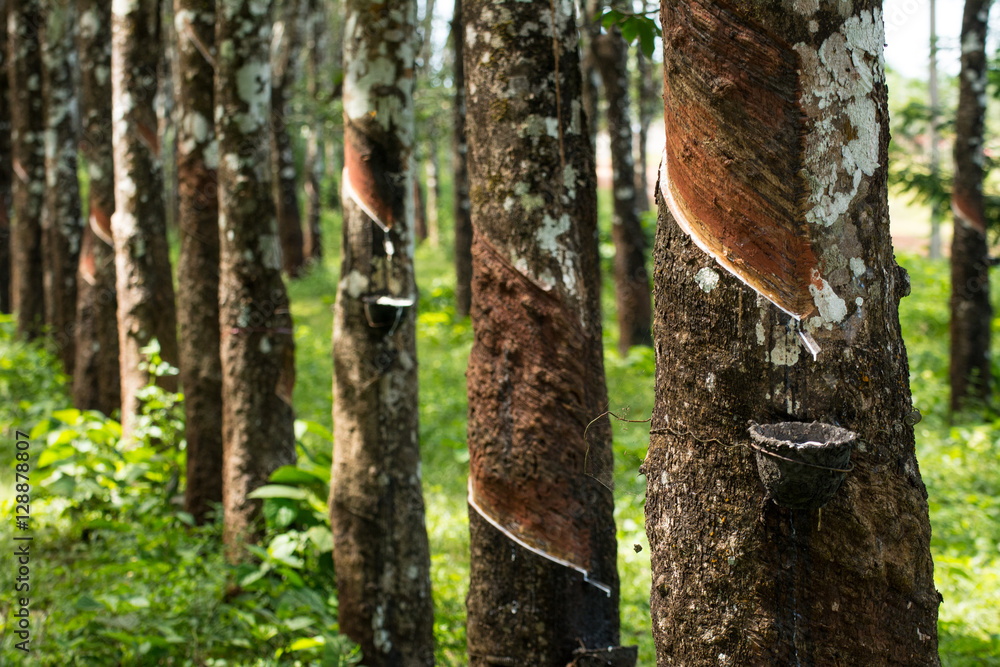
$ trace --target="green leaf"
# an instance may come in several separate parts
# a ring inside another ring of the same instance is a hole
[[[86,594],[82,594],[76,601],[74,605],[76,609],[83,612],[92,611],[102,611],[107,610],[107,605]]]
[[[61,410],[57,410],[52,412],[53,417],[67,424],[75,424],[79,419],[82,414],[80,410],[74,409],[65,409]]]
[[[325,645],[325,639],[322,635],[309,638],[300,638],[291,643],[288,648],[289,652],[321,647]]]
[[[314,526],[306,532],[306,536],[316,547],[320,553],[332,552],[333,546],[333,541],[331,529],[327,526]]]
[[[282,498],[296,500],[305,500],[308,495],[305,489],[298,488],[284,485],[271,484],[260,487],[247,495],[251,499]]]
[[[273,472],[270,478],[271,482],[277,484],[294,485],[307,484],[317,484],[321,485],[326,484],[324,480],[317,476],[300,468],[293,466],[286,465],[279,468]]]

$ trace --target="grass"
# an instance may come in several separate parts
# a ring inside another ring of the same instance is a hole
[[[155,664],[184,665],[350,664],[351,646],[336,635],[335,601],[319,491],[298,503],[277,500],[268,505],[272,522],[279,529],[261,553],[262,567],[234,570],[220,559],[218,524],[194,530],[171,504],[182,457],[141,450],[130,459],[96,446],[65,470],[94,485],[90,499],[72,506],[56,495],[33,503],[34,529],[32,619],[36,649],[24,664],[52,665]],[[992,411],[978,409],[949,424],[947,413],[947,264],[906,256],[901,260],[911,273],[914,294],[901,303],[901,318],[909,353],[914,401],[925,417],[916,427],[921,468],[930,496],[936,583],[944,597],[939,628],[943,663],[950,667],[1000,664],[1000,417]],[[441,248],[418,247],[416,261],[421,298],[418,325],[422,449],[427,522],[431,548],[438,665],[465,665],[464,603],[468,575],[466,401],[464,370],[473,339],[470,322],[454,317],[450,226],[442,223]],[[66,410],[70,400],[51,354],[12,339],[10,320],[0,321],[0,415],[4,427],[0,461],[14,461],[13,430],[33,431],[33,471],[46,441],[51,449],[110,438],[114,424]],[[339,259],[337,216],[325,216],[326,259],[290,286],[297,350],[297,417],[313,424],[301,434],[300,452],[315,457],[318,477],[328,454],[332,407],[330,338]],[[645,481],[637,473],[649,440],[643,424],[615,423],[615,473],[623,643],[640,646],[639,665],[655,665],[649,615],[649,551],[643,524]],[[651,349],[635,349],[624,358],[617,354],[609,260],[613,253],[605,223],[601,241],[604,275],[606,369],[612,411],[641,420],[649,415],[653,402],[654,366]],[[0,663],[13,663],[11,609],[4,595],[5,634],[0,639]],[[5,514],[12,513],[12,468],[0,467],[0,496]],[[8,592],[13,584],[11,560],[5,556],[0,571],[0,589]],[[0,543],[12,545],[10,521],[0,524]],[[609,219],[608,197],[600,198],[602,221]],[[449,210],[447,189],[440,200],[442,212]]]

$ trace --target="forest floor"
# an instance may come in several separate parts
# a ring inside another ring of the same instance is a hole
[[[336,610],[323,485],[328,479],[332,400],[330,338],[339,259],[339,222],[332,214],[325,219],[326,259],[289,287],[295,325],[300,458],[298,471],[284,471],[266,504],[271,531],[259,565],[229,568],[219,555],[219,524],[194,529],[175,503],[183,469],[183,454],[149,445],[125,454],[114,449],[116,423],[70,409],[65,382],[47,351],[15,341],[10,318],[0,319],[0,506],[6,519],[14,514],[15,430],[31,435],[31,657],[15,651],[15,606],[10,602],[17,572],[7,549],[0,565],[1,615],[0,664],[61,665],[190,665],[354,664],[350,645],[336,634]],[[914,404],[925,417],[916,426],[919,461],[930,499],[936,585],[943,594],[939,630],[945,666],[1000,665],[1000,447],[1000,413],[983,408],[950,422],[947,414],[948,264],[902,254],[898,259],[911,273],[912,295],[901,302],[901,319],[909,356]],[[468,573],[466,402],[464,371],[473,339],[470,321],[454,317],[450,224],[442,219],[440,247],[419,246],[416,259],[419,288],[420,429],[435,605],[435,631],[439,666],[465,665],[464,604]],[[638,472],[649,440],[645,425],[614,422],[616,516],[621,580],[622,643],[640,646],[640,666],[655,665],[649,614],[649,550],[643,524],[645,482]],[[623,358],[616,351],[608,197],[601,197],[606,362],[610,409],[625,418],[646,419],[653,402],[654,363],[651,349],[636,348]],[[150,440],[173,441],[180,426],[178,410],[169,397],[156,394],[148,431]],[[13,545],[14,527],[8,519],[0,523],[0,544]]]

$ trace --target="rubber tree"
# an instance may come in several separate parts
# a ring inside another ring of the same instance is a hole
[[[11,261],[11,304],[17,315],[18,332],[30,339],[39,335],[45,319],[41,220],[45,188],[44,103],[42,92],[42,62],[39,30],[43,24],[41,4],[38,0],[7,0],[7,71],[10,94],[12,182]]]
[[[11,190],[12,184],[10,99],[7,70],[8,55],[7,50],[7,9],[6,0],[0,0],[0,155],[7,156],[0,161],[0,313],[11,313],[11,291],[10,252],[11,248],[10,233]]]
[[[79,150],[86,162],[89,182],[86,225],[83,230],[77,276],[77,297],[75,326],[76,348],[73,382],[74,405],[79,409],[95,409],[109,415],[121,406],[115,260],[111,223],[115,205],[112,133],[111,30],[111,5],[101,0],[77,0],[76,6],[78,18],[77,45],[78,60],[89,64],[80,70],[79,111],[81,124]]]
[[[417,295],[413,267],[414,237],[414,110],[413,103],[416,0],[346,0],[344,15],[344,147],[342,259],[333,326],[334,394],[334,441],[330,505],[341,631],[360,645],[367,666],[433,665],[433,614],[429,572],[429,552],[422,495],[418,435],[418,382],[415,332]]]
[[[652,561],[651,615],[658,665],[937,665],[937,593],[934,588],[927,495],[916,460],[907,356],[900,331],[897,301],[910,292],[907,274],[893,259],[887,204],[888,107],[883,61],[884,30],[881,3],[862,0],[844,3],[734,5],[710,0],[663,0],[666,150],[658,187],[659,222],[654,254],[656,389],[649,452],[641,469],[647,478],[646,525]],[[849,465],[824,472],[847,476],[822,510],[782,508],[765,493],[756,470],[767,456],[756,454],[747,430],[750,419],[760,424],[815,421],[848,429],[857,435]]]
[[[471,561],[467,632],[471,666],[503,664],[563,667],[570,663],[589,665],[594,651],[614,665],[635,664],[635,650],[619,647],[619,593],[612,494],[605,475],[611,468],[611,427],[602,415],[607,401],[602,349],[595,167],[582,101],[579,38],[572,3],[469,0],[463,3],[469,182],[473,236],[472,319],[475,336],[468,369],[469,510]]]
[[[610,143],[613,176],[612,181],[613,212],[612,223],[612,236],[615,247],[615,288],[619,337],[618,348],[623,357],[633,345],[651,345],[651,295],[648,274],[645,267],[646,241],[640,222],[635,175],[636,171],[633,155],[633,134],[631,126],[631,100],[628,63],[629,48],[616,25],[603,32],[592,31],[590,42],[593,59],[599,72],[607,104],[606,116]]]
[[[295,379],[293,328],[287,295],[281,276],[281,250],[271,188],[269,119],[271,98],[269,49],[272,3],[258,0],[220,0],[216,10],[216,76],[215,80],[216,130],[219,147],[218,192],[220,253],[219,289],[223,412],[223,469],[224,539],[230,560],[237,561],[247,558],[246,543],[255,540],[263,530],[260,500],[249,497],[278,467],[295,463],[294,414],[291,402]]]
[[[43,83],[45,126],[46,191],[42,218],[43,236],[43,261],[46,320],[66,373],[72,376],[75,360],[75,327],[77,304],[77,274],[84,223],[81,210],[77,165],[78,135],[77,100],[74,89],[74,73],[76,62],[75,35],[78,23],[74,0],[52,0],[45,5],[42,35]]]
[[[471,252],[473,234],[470,210],[467,158],[466,124],[465,119],[467,111],[464,86],[465,79],[463,50],[464,42],[464,29],[462,0],[455,0],[452,24],[451,37],[454,54],[453,77],[455,90],[453,102],[453,140],[452,153],[453,183],[454,251],[455,258],[456,278],[455,296],[457,316],[463,318],[470,314],[471,306],[472,257]]]
[[[122,410],[122,440],[129,441],[141,410],[139,392],[151,380],[141,350],[155,338],[159,342],[162,358],[174,366],[178,364],[175,299],[167,243],[155,100],[157,94],[158,38],[158,3],[154,0],[135,0],[112,3],[112,56],[111,63],[115,196],[115,210],[111,220],[113,241],[115,245]],[[176,377],[165,376],[156,381],[167,390],[176,391]]]
[[[959,100],[955,125],[953,189],[951,203],[954,220],[951,253],[951,279],[952,285],[950,330],[951,336],[950,377],[952,410],[959,410],[969,398],[984,400],[990,396],[990,332],[992,313],[989,295],[989,271],[990,263],[983,195],[983,136],[986,107],[987,62],[985,44],[990,6],[990,0],[966,0],[963,18]]]
[[[177,89],[175,94],[177,122],[177,170],[179,205],[180,254],[178,261],[178,316],[180,332],[180,379],[185,394],[187,478],[185,509],[200,523],[206,519],[212,503],[222,503],[222,473],[223,451],[222,428],[222,377],[219,324],[219,275],[218,148],[214,129],[215,0],[174,0],[174,19],[177,36]]]
[[[288,119],[292,87],[299,69],[297,63],[302,41],[301,29],[303,0],[282,0],[276,4],[277,8],[271,47],[272,85],[271,145],[272,181],[282,253],[283,267],[290,277],[299,277],[304,263],[302,219],[298,201],[297,174],[291,138],[288,128]]]
[[[303,254],[306,262],[318,262],[322,260],[323,248],[321,217],[322,208],[321,199],[322,176],[324,171],[322,148],[324,129],[324,117],[320,110],[323,94],[327,91],[321,84],[324,71],[325,56],[329,48],[328,32],[333,28],[328,23],[326,3],[320,0],[307,0],[305,22],[307,58],[307,92],[309,97],[312,121],[307,130],[306,151],[304,164],[305,222],[303,229]]]

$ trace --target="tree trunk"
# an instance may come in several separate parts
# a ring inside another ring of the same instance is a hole
[[[269,143],[271,94],[269,48],[272,4],[253,0],[228,1],[216,17],[216,44],[222,45],[216,60],[215,99],[220,161],[219,167],[220,303],[224,451],[223,474],[225,524],[224,538],[231,561],[246,559],[245,545],[258,537],[263,527],[260,501],[247,498],[249,493],[266,483],[273,470],[296,461],[292,399],[295,377],[293,328],[287,295],[281,276],[281,252],[270,177]]]
[[[302,223],[297,194],[296,169],[291,138],[287,126],[287,119],[292,86],[297,69],[296,65],[300,47],[300,21],[299,0],[285,0],[277,5],[281,12],[280,20],[275,23],[274,43],[272,47],[271,130],[271,143],[272,179],[278,226],[281,243],[283,268],[292,279],[300,275],[304,264]]]
[[[460,318],[468,317],[471,309],[472,256],[471,252],[473,235],[470,210],[467,158],[465,78],[463,53],[464,49],[464,30],[462,0],[455,0],[452,24],[452,40],[454,51],[454,76],[455,95],[453,103],[453,192],[454,246],[456,273],[456,315]]]
[[[633,345],[652,345],[651,320],[651,298],[649,280],[645,267],[646,244],[637,209],[628,76],[628,46],[616,26],[609,31],[596,37],[591,44],[601,76],[608,105],[607,110],[608,131],[610,139],[613,176],[613,216],[612,235],[615,246],[615,277],[617,314],[619,326],[619,351],[623,357]]]
[[[414,232],[414,132],[413,101],[416,1],[402,0],[374,6],[364,0],[345,2],[344,79],[345,148],[342,263],[333,330],[335,439],[330,501],[341,630],[361,646],[365,666],[433,665],[433,614],[429,572],[429,553],[421,488],[418,434],[418,386],[415,332],[417,294],[413,270]],[[378,78],[367,74],[378,61]]]
[[[959,103],[957,112],[954,151],[955,168],[952,201],[954,219],[951,258],[952,293],[951,304],[951,344],[950,377],[952,410],[959,410],[969,397],[985,401],[990,396],[990,329],[992,313],[989,297],[989,261],[982,185],[984,156],[983,138],[986,98],[987,65],[985,47],[990,0],[966,0],[962,29],[962,46]]]
[[[222,372],[220,355],[219,310],[218,148],[213,125],[214,109],[213,101],[215,0],[175,0],[174,10],[177,33],[177,67],[181,73],[176,91],[178,144],[177,165],[179,206],[180,254],[178,262],[178,315],[180,334],[181,383],[185,394],[187,478],[185,508],[199,524],[205,521],[213,503],[222,502],[222,472],[223,452],[222,429]]]
[[[43,83],[45,114],[46,192],[42,220],[46,320],[66,373],[72,377],[75,359],[75,325],[77,301],[77,274],[83,227],[77,169],[77,101],[74,90],[75,32],[77,23],[74,0],[50,0],[44,11],[44,28],[42,37]]]
[[[112,60],[112,88],[115,200],[116,207],[112,219],[113,238],[115,243],[122,409],[122,441],[129,442],[141,408],[138,393],[151,379],[143,365],[142,349],[154,338],[159,341],[162,358],[174,366],[178,364],[175,303],[165,226],[162,175],[160,168],[156,112],[154,102],[157,92],[157,69],[159,62],[157,0],[138,0],[132,3],[113,3]],[[176,377],[165,377],[156,381],[170,392],[177,389]]]
[[[76,0],[79,18],[78,45],[79,61],[89,65],[81,69],[80,107],[81,125],[80,151],[86,161],[89,176],[88,223],[84,228],[77,279],[76,353],[73,383],[74,403],[78,409],[95,409],[109,415],[121,406],[115,265],[115,254],[112,240],[111,219],[115,206],[112,134],[111,31],[111,6],[103,0]]]
[[[635,173],[637,194],[637,205],[640,211],[644,212],[650,210],[651,204],[649,197],[649,184],[647,174],[648,157],[647,155],[648,129],[652,121],[652,108],[656,101],[653,89],[653,79],[650,61],[637,44],[636,49],[636,65],[638,77],[637,93],[638,121],[637,151],[638,163]],[[647,4],[643,1],[643,10]]]
[[[309,98],[312,104],[314,120],[310,126],[307,141],[304,170],[305,174],[306,214],[306,222],[303,232],[303,253],[306,261],[320,262],[323,254],[321,218],[321,188],[324,165],[322,151],[323,125],[322,119],[318,119],[320,100],[320,78],[323,74],[324,54],[327,48],[326,37],[326,17],[323,4],[318,0],[308,0],[307,11],[308,58],[307,83]]]
[[[11,128],[9,84],[8,76],[7,31],[7,17],[6,0],[0,0],[0,155],[5,156],[0,162],[0,313],[11,313],[10,254],[11,245],[10,232],[11,190],[12,185],[11,154]]]
[[[940,152],[939,147],[940,103],[937,62],[936,0],[929,0],[930,28],[929,55],[929,75],[928,79],[929,107],[930,112],[928,138],[931,176],[935,183],[940,177]],[[929,242],[929,258],[933,260],[940,259],[942,255],[941,242],[941,221],[943,217],[943,203],[936,199],[932,201],[931,216],[931,230]]]
[[[664,0],[666,153],[659,180],[659,222],[655,252],[657,378],[650,447],[642,472],[647,476],[646,526],[652,558],[652,624],[659,665],[937,665],[937,609],[940,599],[934,588],[927,497],[915,458],[907,359],[898,321],[898,300],[909,292],[908,276],[893,260],[887,205],[888,109],[882,62],[883,30],[880,3],[861,0],[842,6],[842,15],[756,6],[751,10],[708,0]],[[823,512],[783,508],[768,499],[758,482],[747,422],[820,421],[856,431],[851,471]]]
[[[584,15],[581,23],[582,59],[581,63],[582,79],[582,103],[588,122],[589,137],[592,151],[596,151],[596,142],[599,125],[599,99],[600,77],[597,63],[595,59],[594,42],[600,38],[601,30],[600,14],[603,8],[603,3],[599,0],[580,0],[580,8]]]
[[[469,412],[471,564],[467,631],[470,666],[502,664],[565,667],[579,648],[600,649],[608,658],[636,660],[632,650],[615,648],[619,640],[617,552],[610,485],[611,439],[607,418],[594,422],[606,404],[600,316],[595,171],[585,115],[581,111],[581,80],[578,36],[572,4],[557,3],[552,17],[548,1],[496,3],[478,0],[465,4],[465,57],[471,211],[475,232],[473,243],[473,322],[475,338],[468,369]]]
[[[440,180],[438,176],[440,172],[440,162],[436,121],[432,125],[427,141],[428,159],[426,165],[426,238],[431,248],[437,248],[439,244],[438,202],[440,201]]]
[[[45,318],[41,220],[45,188],[44,112],[42,90],[42,64],[39,29],[42,24],[41,6],[39,0],[8,0],[7,43],[12,143],[11,155],[13,172],[11,238],[11,304],[17,315],[18,332],[30,339],[40,335]]]

